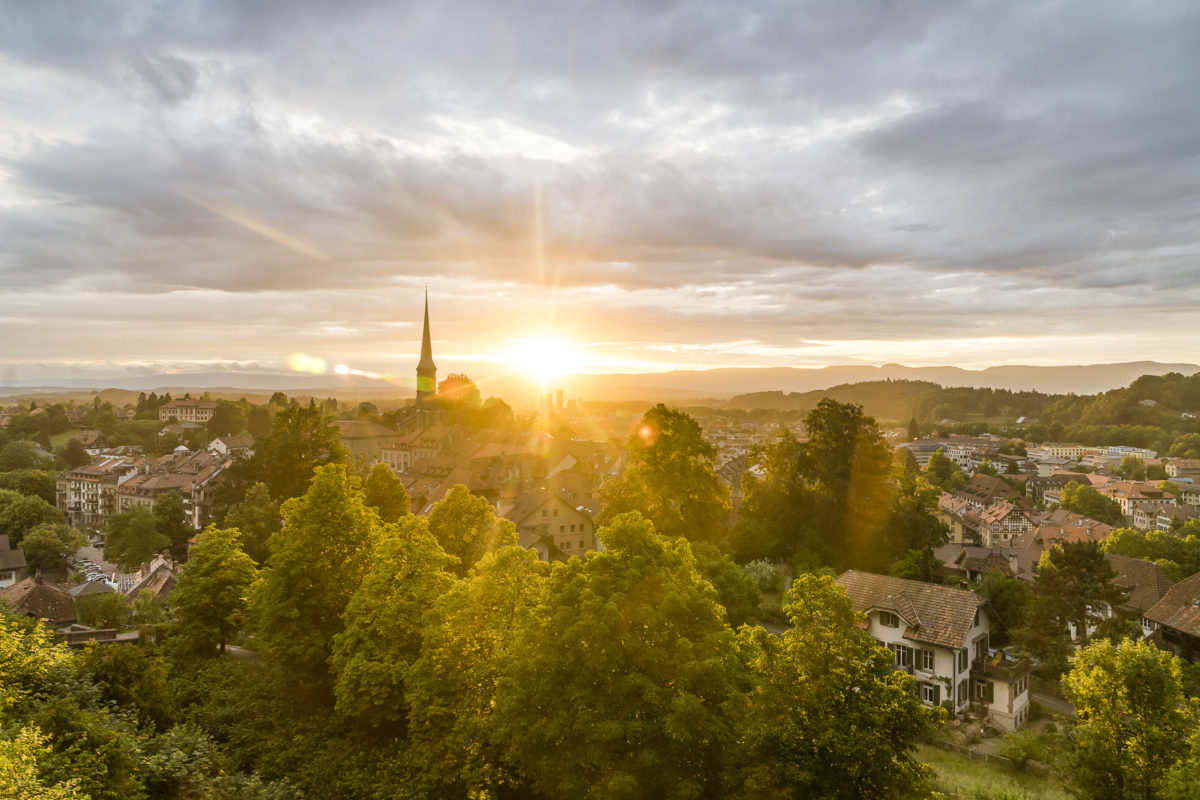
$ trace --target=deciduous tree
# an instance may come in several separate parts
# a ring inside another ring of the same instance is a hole
[[[45,570],[62,566],[66,557],[75,553],[78,549],[86,544],[86,538],[80,533],[64,523],[42,523],[29,530],[23,539],[20,546],[24,553],[29,571],[40,569]]]
[[[209,653],[216,647],[224,654],[226,645],[245,625],[251,587],[256,576],[255,562],[242,550],[239,532],[233,528],[221,529],[211,525],[199,535],[189,554],[189,560],[181,569],[178,584],[170,599],[179,634],[198,652]]]
[[[465,485],[459,484],[451,489],[443,499],[432,508],[429,514],[429,529],[436,541],[445,552],[459,561],[452,569],[457,575],[464,576],[487,553],[517,543],[515,527],[511,521],[496,516],[490,504],[482,498],[471,494]]]
[[[112,516],[107,527],[105,546],[105,559],[119,565],[126,572],[136,571],[144,562],[149,561],[154,555],[170,547],[171,543],[170,539],[159,531],[157,520],[151,509],[139,503],[130,510]]]
[[[366,504],[377,510],[383,522],[392,523],[398,522],[400,518],[411,513],[411,500],[402,482],[387,464],[380,462],[373,466],[366,479],[364,486],[364,496]]]
[[[268,543],[271,536],[280,530],[281,522],[280,504],[272,499],[266,485],[257,481],[249,488],[241,502],[234,505],[226,513],[224,521],[225,526],[238,529],[241,534],[241,540],[244,551],[258,564],[263,564],[269,559],[269,550]]]
[[[603,506],[597,522],[603,526],[625,512],[638,511],[654,524],[656,531],[667,537],[683,536],[692,540],[719,543],[725,538],[731,505],[729,491],[713,470],[717,449],[704,440],[700,426],[686,413],[658,404],[645,413],[637,429],[628,441],[628,460],[623,475],[604,481],[599,492]]]

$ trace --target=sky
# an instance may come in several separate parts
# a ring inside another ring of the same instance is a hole
[[[0,385],[71,376],[283,369],[296,352],[359,370],[409,375],[416,363],[426,286],[438,368],[477,375],[527,368],[588,372],[627,372],[733,366],[1074,364],[1142,360],[1200,362],[1200,6],[1192,2],[570,2],[318,2],[314,0],[0,1]]]

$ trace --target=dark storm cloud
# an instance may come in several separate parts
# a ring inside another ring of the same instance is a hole
[[[818,328],[883,337],[932,335],[931,313],[969,333],[991,327],[978,316],[988,307],[1015,325],[1082,319],[1117,288],[1145,310],[1194,300],[1200,196],[1199,12],[1192,3],[692,3],[340,4],[329,2],[195,2],[1,3],[0,50],[12,78],[0,78],[0,101],[14,113],[8,138],[0,131],[0,278],[11,289],[155,293],[192,289],[249,292],[328,290],[361,283],[414,284],[429,276],[575,291],[612,289],[624,304],[683,290],[687,310],[663,318],[762,327],[761,339],[796,340]],[[756,296],[750,308],[729,307],[728,291]]]

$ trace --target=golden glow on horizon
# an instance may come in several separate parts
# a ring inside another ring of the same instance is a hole
[[[508,364],[519,374],[539,381],[544,384],[561,378],[578,370],[581,359],[579,352],[573,344],[567,340],[555,337],[539,337],[525,339],[513,340],[502,355],[501,360]]]

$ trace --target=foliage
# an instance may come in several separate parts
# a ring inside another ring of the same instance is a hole
[[[367,506],[374,508],[379,514],[382,521],[386,523],[396,523],[402,517],[411,513],[411,500],[402,482],[387,464],[381,462],[375,464],[370,471],[364,483],[364,498]]]
[[[268,660],[302,679],[322,687],[328,679],[326,663],[330,655],[333,639],[343,628],[342,615],[357,586],[369,569],[371,549],[381,527],[377,513],[366,507],[362,499],[360,482],[343,464],[317,467],[309,489],[303,496],[286,501],[281,508],[285,520],[284,529],[270,538],[270,565],[262,570],[253,594],[252,609],[258,649]]]
[[[739,796],[851,798],[868,797],[915,797],[927,791],[930,771],[913,757],[919,739],[930,732],[938,716],[917,699],[913,677],[893,671],[891,653],[857,626],[862,616],[854,612],[848,597],[831,577],[801,574],[792,586],[792,601],[785,610],[792,626],[780,639],[760,628],[743,628],[742,641],[757,683],[743,723]]]
[[[223,653],[226,645],[245,624],[251,586],[256,576],[255,562],[242,549],[237,529],[219,529],[211,525],[200,534],[190,552],[188,562],[181,568],[177,586],[171,595],[171,607],[175,616],[178,633],[196,652],[209,653],[216,647]]]
[[[246,416],[237,404],[223,400],[218,402],[207,424],[207,431],[211,437],[220,437],[237,433],[245,429],[247,422]]]
[[[534,551],[508,546],[485,556],[466,579],[458,581],[436,602],[426,624],[420,656],[407,672],[406,683],[409,704],[410,758],[417,783],[427,795],[451,797],[482,796],[516,780],[505,756],[507,744],[493,717],[500,671],[500,657],[516,622],[529,606],[540,603],[550,565],[538,560]]]
[[[461,403],[471,407],[478,408],[481,404],[481,397],[478,389],[475,384],[467,375],[459,373],[451,373],[437,385],[437,396],[439,400],[445,399],[455,403]]]
[[[128,511],[112,515],[107,528],[105,546],[105,559],[118,565],[126,572],[133,572],[158,553],[170,547],[172,541],[159,530],[158,520],[151,509],[140,503]]]
[[[1122,460],[1116,470],[1116,474],[1125,480],[1142,481],[1146,480],[1146,466],[1143,460],[1135,455],[1127,455]]]
[[[1032,591],[1027,581],[1009,577],[999,570],[990,570],[985,572],[977,584],[971,587],[980,595],[988,599],[993,613],[990,634],[991,644],[996,647],[1005,647],[1009,644],[1012,634],[1026,618],[1028,609],[1032,596]]]
[[[122,593],[115,591],[93,594],[77,598],[76,605],[78,620],[81,624],[102,629],[125,629],[131,620],[131,608]]]
[[[716,794],[722,780],[722,762],[736,740],[730,715],[741,695],[742,677],[737,648],[711,585],[699,575],[688,543],[657,535],[651,523],[635,513],[620,516],[598,532],[606,550],[554,567],[543,600],[519,618],[503,656],[493,721],[515,770],[539,793],[562,797],[627,798],[682,798]]]
[[[966,480],[957,464],[946,455],[943,448],[939,448],[931,455],[925,470],[926,480],[933,486],[941,491],[947,492],[952,491],[962,485]]]
[[[281,410],[274,418],[270,432],[255,441],[254,455],[250,458],[238,460],[226,472],[227,480],[218,492],[218,505],[226,508],[240,500],[249,486],[256,482],[264,483],[275,500],[281,501],[302,495],[307,489],[316,469],[324,465],[344,461],[346,454],[336,425],[317,408],[297,406]]]
[[[39,448],[34,442],[26,440],[18,440],[5,445],[0,450],[0,472],[8,472],[18,470],[33,469],[42,469],[44,459]]]
[[[375,540],[370,568],[350,599],[343,615],[344,630],[334,637],[330,665],[335,676],[334,692],[338,711],[363,723],[401,730],[407,715],[403,686],[408,669],[419,653],[424,612],[448,589],[453,580],[443,569],[454,561],[431,536],[426,518],[409,515],[396,525],[386,525]]]
[[[775,564],[764,559],[749,562],[742,567],[745,574],[753,580],[762,592],[772,592],[781,590],[783,586],[783,578]]]
[[[152,509],[158,531],[169,541],[173,557],[180,561],[187,553],[188,541],[195,533],[184,507],[182,497],[176,491],[168,491],[155,498]]]
[[[1157,531],[1142,532],[1129,528],[1121,528],[1112,532],[1103,545],[1106,552],[1155,562],[1161,566],[1172,581],[1176,582],[1200,571],[1200,535],[1178,532],[1174,534]]]
[[[609,524],[618,516],[631,511],[638,511],[651,521],[659,534],[672,538],[682,536],[690,540],[720,543],[724,540],[731,506],[730,492],[714,471],[715,447],[704,440],[700,426],[686,413],[668,408],[661,403],[646,411],[627,445],[628,460],[622,476],[606,479],[598,491],[603,508],[596,522],[601,525]]]
[[[63,524],[63,516],[54,506],[38,496],[20,494],[15,491],[0,489],[0,535],[7,535],[11,546],[16,547],[20,545],[25,534],[37,526],[45,524],[54,525]]]
[[[56,502],[56,490],[55,473],[51,471],[30,469],[21,469],[12,471],[0,473],[0,489],[12,490],[25,495],[31,495],[39,497],[52,505]]]
[[[43,758],[50,752],[44,738],[34,727],[23,727],[11,739],[0,734],[0,796],[14,800],[86,800],[87,796],[80,791],[78,777],[48,786],[40,779],[38,772],[39,757]]]
[[[745,572],[727,555],[713,545],[705,542],[697,542],[692,547],[698,570],[713,586],[717,593],[717,600],[725,608],[727,623],[734,628],[756,621],[762,599],[761,592],[757,581]]]
[[[1099,493],[1096,489],[1072,481],[1061,490],[1061,503],[1062,507],[1089,518],[1111,525],[1121,525],[1123,517],[1119,503]]]
[[[1162,797],[1167,773],[1187,755],[1187,733],[1195,728],[1198,719],[1196,701],[1185,702],[1181,689],[1179,665],[1175,657],[1143,642],[1124,641],[1118,645],[1099,639],[1078,653],[1070,672],[1063,680],[1064,697],[1076,707],[1079,722],[1068,737],[1069,746],[1064,755],[1060,777],[1079,797],[1112,800]]]
[[[258,564],[264,564],[269,557],[268,543],[271,536],[281,529],[280,503],[271,499],[269,490],[264,483],[256,482],[247,491],[241,502],[234,505],[225,513],[224,521],[225,527],[234,528],[240,531],[243,550]]]
[[[86,538],[80,533],[64,523],[42,523],[29,530],[22,541],[20,546],[24,553],[28,569],[32,571],[39,569],[45,570],[62,566],[66,557],[75,553],[78,549],[86,544]]]
[[[485,554],[516,543],[517,539],[514,524],[510,521],[496,516],[493,508],[485,499],[471,494],[465,485],[457,484],[430,511],[428,518],[429,530],[440,547],[459,562],[451,568],[458,576],[464,576]]]

